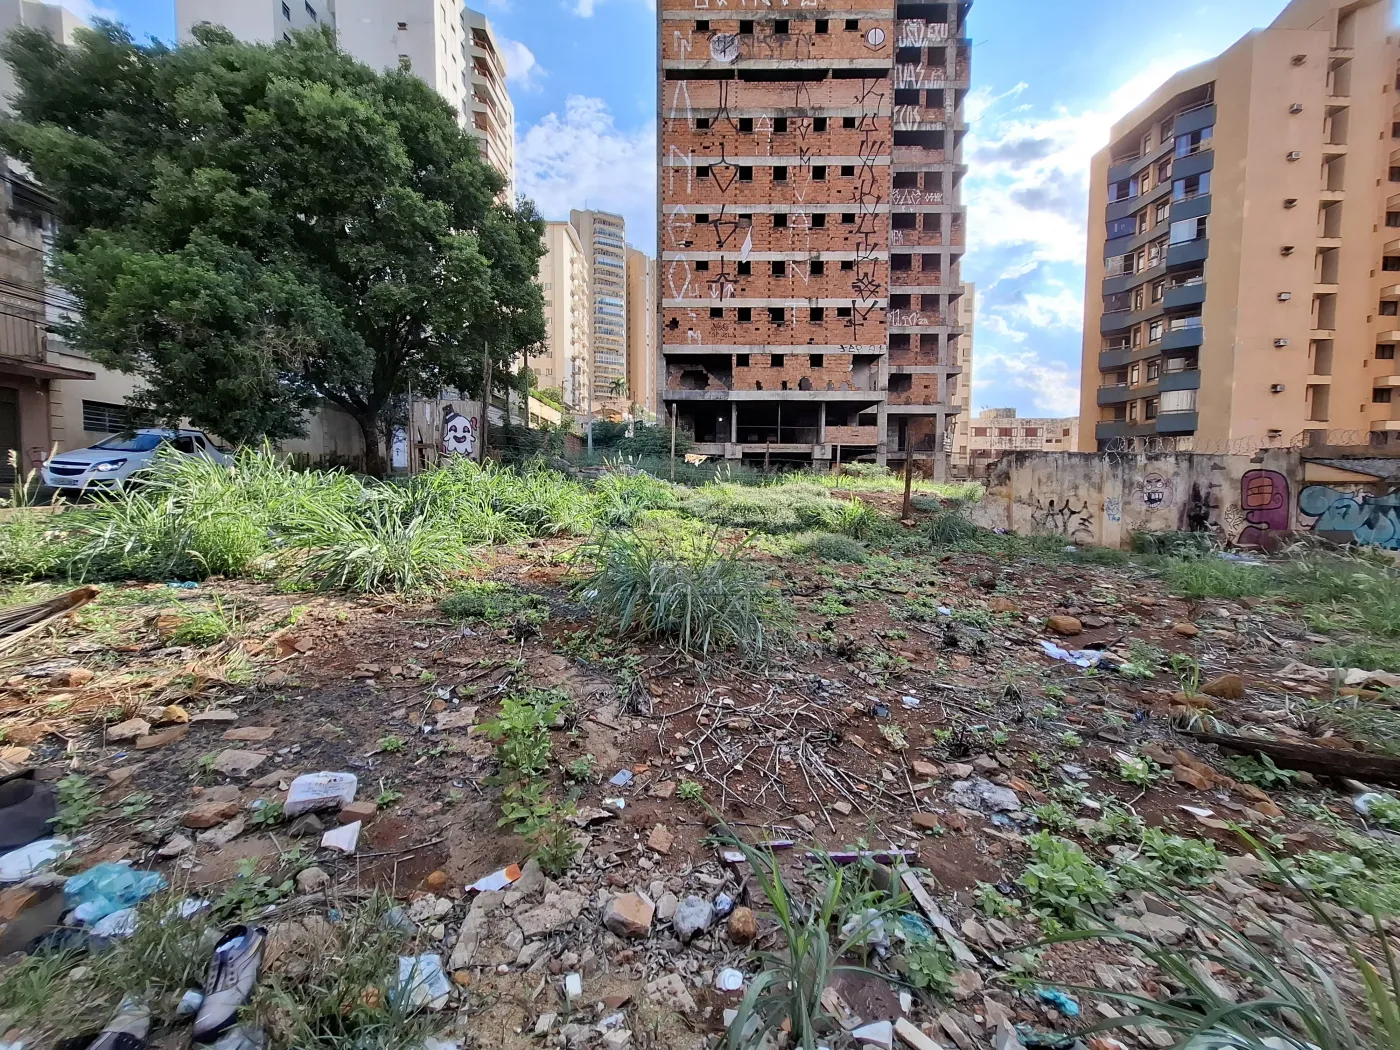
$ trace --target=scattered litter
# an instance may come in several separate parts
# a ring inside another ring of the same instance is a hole
[[[522,869],[517,865],[511,865],[481,878],[466,888],[467,893],[477,893],[499,891],[503,890],[521,877]]]
[[[628,786],[634,780],[634,774],[629,770],[624,769],[618,771],[608,782],[612,787],[621,788]]]
[[[922,702],[917,696],[905,695],[901,697],[901,701],[906,708],[916,709],[920,707]]]
[[[1018,812],[1021,808],[1021,802],[1017,793],[1010,788],[995,784],[983,778],[977,778],[970,781],[957,781],[950,787],[949,802],[966,809],[981,810],[996,813]]]
[[[721,893],[714,900],[714,910],[716,915],[720,918],[725,918],[734,910],[736,903],[734,899],[727,893]]]
[[[602,800],[602,805],[620,812],[624,810],[626,806],[625,800],[621,798],[606,798]]]
[[[1074,1018],[1080,1015],[1080,1007],[1077,1001],[1066,993],[1058,989],[1047,989],[1043,988],[1037,990],[1037,995],[1040,1000],[1053,1007],[1067,1018]]]
[[[134,906],[167,886],[166,878],[158,872],[138,870],[124,864],[108,862],[99,864],[68,880],[64,887],[65,901],[73,911],[73,920],[83,924],[93,924],[114,913]]]
[[[353,774],[341,772],[319,772],[296,777],[291,784],[283,812],[285,816],[290,817],[319,810],[338,809],[354,801],[358,785],[357,777]]]
[[[178,1020],[192,1017],[197,1013],[205,998],[203,992],[197,989],[190,989],[185,992],[177,1005],[175,1013]]]
[[[183,590],[198,590],[200,586],[198,582],[192,581],[166,581],[166,587],[170,589]]]
[[[583,992],[582,979],[580,974],[576,973],[571,973],[565,976],[564,987],[566,1000],[571,1003],[576,1001],[582,997]]]
[[[827,854],[807,853],[805,858],[810,861],[819,862],[824,858],[838,865],[846,865],[869,861],[879,864],[889,865],[903,863],[920,864],[918,851],[908,850],[887,850],[885,851],[838,851]]]
[[[430,954],[399,957],[395,1000],[401,995],[405,997],[402,1004],[414,1009],[441,1010],[446,1006],[452,992],[452,982],[443,967],[442,959],[438,955]]]
[[[333,849],[346,854],[353,854],[356,850],[362,826],[361,820],[325,832],[321,840],[322,848]]]
[[[24,881],[70,852],[67,838],[58,837],[40,840],[0,856],[0,883],[10,883]]]
[[[1039,644],[1046,655],[1053,659],[1063,662],[1069,663],[1084,669],[1101,666],[1107,656],[1104,652],[1092,650],[1085,650],[1069,651],[1048,640],[1040,640]]]
[[[138,910],[134,907],[128,907],[111,913],[100,920],[92,926],[91,932],[94,937],[105,939],[114,938],[124,938],[130,936],[136,932],[138,924]]]
[[[860,943],[882,954],[890,949],[890,938],[885,926],[883,915],[878,909],[869,908],[859,915],[852,915],[842,927],[841,934],[848,944],[857,936]]]
[[[733,968],[726,968],[719,971],[716,977],[715,984],[716,989],[723,993],[735,993],[741,991],[744,986],[744,977],[741,971]]]
[[[1361,816],[1369,818],[1373,807],[1378,803],[1394,803],[1394,798],[1377,792],[1367,792],[1356,797],[1352,801],[1353,807]]]

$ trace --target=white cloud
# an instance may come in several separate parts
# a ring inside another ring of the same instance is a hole
[[[515,40],[503,37],[499,39],[501,52],[506,64],[507,77],[511,84],[524,90],[533,92],[541,89],[541,80],[549,74],[539,65],[533,52],[524,44]]]
[[[599,4],[605,0],[566,0],[566,5],[576,16],[587,18],[593,17]],[[638,0],[650,9],[655,10],[655,0]]]
[[[656,139],[654,125],[649,121],[633,132],[619,130],[604,100],[576,95],[568,97],[563,115],[551,112],[523,134],[517,145],[518,189],[535,201],[545,218],[566,220],[570,209],[592,208],[622,214],[627,220],[628,241],[648,249],[655,240]]]
[[[974,400],[981,405],[986,399],[984,391],[994,386],[1003,391],[1009,387],[1027,395],[1035,413],[1050,417],[1062,417],[1079,415],[1079,373],[1058,362],[1045,362],[1033,350],[1019,353],[995,352],[988,353],[976,352],[974,360]]]

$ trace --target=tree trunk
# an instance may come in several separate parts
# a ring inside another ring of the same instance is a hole
[[[387,464],[381,444],[380,414],[373,412],[356,413],[354,417],[361,429],[365,448],[365,473],[372,477],[383,478],[387,475]]]

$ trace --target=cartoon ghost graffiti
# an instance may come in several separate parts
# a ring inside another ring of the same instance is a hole
[[[478,423],[477,418],[464,416],[457,412],[454,407],[449,405],[444,412],[442,446],[443,452],[448,455],[475,456],[477,449]]]

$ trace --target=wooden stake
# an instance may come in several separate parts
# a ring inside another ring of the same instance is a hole
[[[906,433],[906,439],[904,481],[905,482],[902,515],[902,520],[910,520],[912,516],[912,485],[913,463],[913,451]]]
[[[673,402],[671,409],[670,476],[670,481],[674,484],[675,476],[676,446],[677,414],[678,405]]]
[[[484,352],[484,370],[483,409],[480,438],[480,461],[483,465],[487,459],[489,428],[489,410],[491,398],[492,382],[492,363],[490,355],[490,348],[488,343]]]

